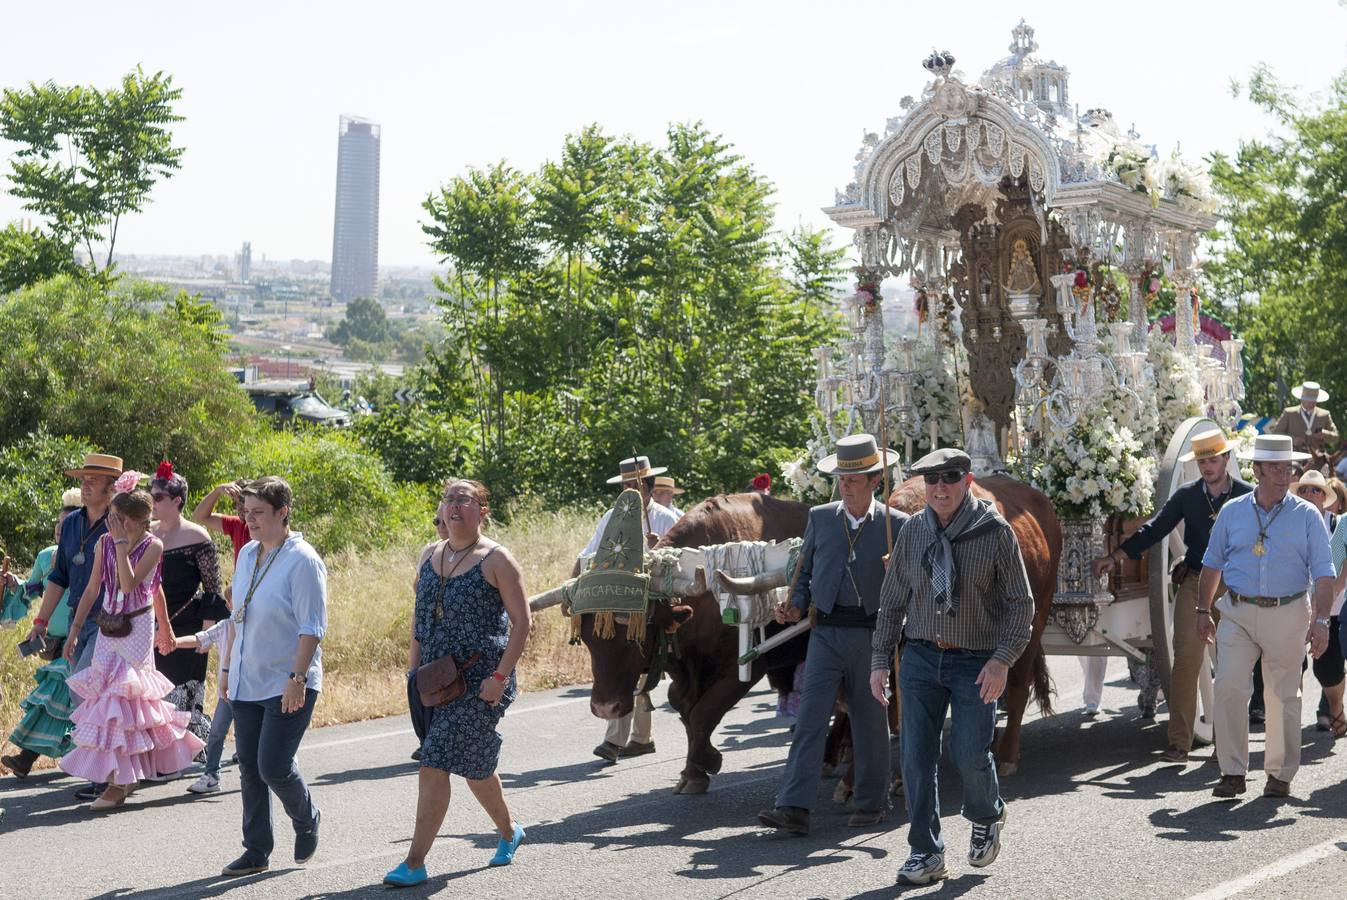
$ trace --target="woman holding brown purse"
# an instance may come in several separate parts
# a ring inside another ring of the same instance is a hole
[[[409,655],[409,691],[415,705],[426,699],[415,830],[407,858],[385,876],[384,882],[397,888],[426,882],[425,858],[446,815],[450,798],[450,774],[460,774],[501,835],[490,866],[510,865],[525,831],[510,815],[496,770],[502,741],[496,727],[515,694],[514,668],[526,644],[530,621],[519,565],[506,548],[482,536],[481,527],[489,512],[487,488],[478,481],[457,480],[447,483],[437,514],[448,524],[448,538],[426,549],[418,565],[415,609]],[[450,677],[463,677],[466,690],[454,700],[442,701],[455,693]],[[452,673],[445,658],[454,660]]]

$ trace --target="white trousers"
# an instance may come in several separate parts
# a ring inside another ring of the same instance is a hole
[[[1299,769],[1301,752],[1302,666],[1306,651],[1306,636],[1311,617],[1309,596],[1278,607],[1262,607],[1244,602],[1234,602],[1227,593],[1216,602],[1221,617],[1217,630],[1214,727],[1217,757],[1223,775],[1246,775],[1248,770],[1248,706],[1252,691],[1252,670],[1261,653],[1266,714],[1264,769],[1267,774],[1289,783]]]
[[[1082,694],[1083,702],[1086,706],[1098,708],[1101,702],[1109,656],[1083,656],[1078,657],[1083,673],[1083,690]]]

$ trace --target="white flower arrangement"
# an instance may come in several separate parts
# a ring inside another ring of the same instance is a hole
[[[1254,483],[1253,461],[1244,457],[1253,454],[1258,433],[1251,425],[1235,431],[1228,437],[1237,463],[1241,479],[1250,483]]]
[[[1153,506],[1156,463],[1153,454],[1126,426],[1117,426],[1106,404],[1088,410],[1071,428],[1051,433],[1045,442],[1043,454],[1034,474],[1034,485],[1046,493],[1063,516],[1103,519],[1116,515],[1130,518],[1147,514]]]
[[[1219,207],[1219,199],[1216,195],[1207,169],[1203,165],[1188,161],[1175,152],[1166,160],[1157,159],[1148,147],[1126,135],[1105,146],[1096,161],[1106,176],[1112,177],[1131,190],[1147,194],[1154,208],[1162,198],[1168,198],[1184,209],[1203,214],[1213,214]]]
[[[1164,194],[1185,209],[1203,214],[1214,214],[1219,208],[1220,202],[1214,191],[1208,170],[1204,166],[1189,162],[1175,153],[1162,165]]]
[[[1149,334],[1148,351],[1156,379],[1155,392],[1155,405],[1158,411],[1158,420],[1155,446],[1162,451],[1182,423],[1188,418],[1202,413],[1205,396],[1198,374],[1196,361],[1178,351],[1171,337],[1157,327]]]
[[[962,446],[964,437],[959,382],[951,352],[937,352],[933,342],[922,340],[915,354],[916,369],[912,382],[912,400],[920,425],[920,432],[914,439],[914,448],[926,451],[937,449],[930,446],[930,423],[938,424],[938,446]]]
[[[781,471],[782,478],[791,491],[801,502],[816,503],[826,503],[831,497],[832,487],[826,478],[815,468],[816,461],[807,453],[801,457],[783,464]]]

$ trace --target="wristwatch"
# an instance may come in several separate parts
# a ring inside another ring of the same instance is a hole
[[[307,681],[307,674],[302,675],[294,672],[289,672],[289,680],[297,682],[302,685],[306,685]]]
[[[1330,625],[1330,620],[1327,616],[1322,618],[1317,618],[1313,621],[1315,625],[1322,625],[1326,627]]]

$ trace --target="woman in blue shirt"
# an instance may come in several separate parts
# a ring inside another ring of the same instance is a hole
[[[284,480],[270,475],[252,482],[242,490],[244,517],[253,540],[239,553],[232,590],[235,631],[228,667],[222,670],[220,690],[232,702],[242,793],[244,854],[222,870],[225,876],[241,876],[267,870],[274,843],[268,790],[278,797],[296,832],[294,860],[305,864],[317,850],[320,814],[294,760],[310,720],[322,683],[320,642],[326,629],[326,569],[321,559],[300,533],[289,531],[292,491]]]

